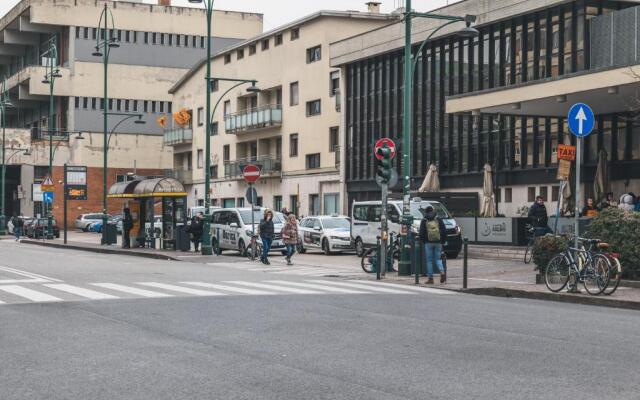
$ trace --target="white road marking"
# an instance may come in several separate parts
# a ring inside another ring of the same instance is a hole
[[[74,286],[66,284],[45,284],[44,286],[58,290],[76,295],[82,297],[94,300],[115,299],[119,297],[108,294],[92,290]]]
[[[136,284],[172,291],[199,296],[222,296],[226,294],[216,292],[203,290],[174,285],[156,282],[139,282]]]
[[[322,292],[314,291],[313,290],[299,289],[292,288],[279,286],[275,285],[267,284],[253,282],[235,281],[230,281],[226,283],[234,284],[265,289],[269,290],[273,290],[291,293],[300,294],[323,294]]]
[[[353,283],[353,281],[346,282],[342,281],[338,282],[323,280],[316,280],[307,282],[315,282],[335,285],[364,290],[378,292],[396,294],[415,294],[414,292],[389,288],[378,286],[367,285],[360,283]]]
[[[277,293],[260,290],[255,289],[241,288],[224,285],[215,284],[199,282],[180,282],[181,284],[185,284],[202,287],[221,290],[226,291],[250,295],[273,295]]]
[[[0,286],[0,290],[22,297],[35,302],[51,302],[62,301],[62,299],[34,290],[26,288],[16,285],[3,285],[5,286]]]
[[[379,285],[379,286],[395,288],[402,290],[408,290],[427,293],[440,294],[448,294],[452,295],[458,293],[452,291],[435,288],[432,288],[421,286],[404,285],[392,283],[381,283],[370,281],[348,281],[352,282],[370,285]]]
[[[349,294],[369,294],[372,292],[361,291],[350,289],[342,288],[338,288],[330,286],[311,283],[292,282],[286,281],[276,280],[266,281],[272,283],[285,285],[296,286],[312,289],[323,290],[329,292]]]
[[[123,285],[111,283],[90,283],[92,285],[116,291],[139,296],[150,298],[156,298],[173,297],[173,295],[142,289]]]
[[[9,273],[26,277],[30,278],[29,282],[38,283],[33,280],[43,281],[56,282],[63,282],[60,280],[56,279],[37,274],[8,267],[0,266],[0,271],[4,271]]]

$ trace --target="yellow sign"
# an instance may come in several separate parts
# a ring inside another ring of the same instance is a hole
[[[559,143],[557,151],[558,159],[560,160],[575,161],[576,155],[576,148],[575,146],[560,144]]]
[[[571,169],[571,161],[560,159],[558,163],[557,179],[561,181],[567,181],[569,178],[570,173]]]
[[[41,191],[44,192],[53,192],[55,188],[54,184],[52,180],[48,175],[43,181],[41,184]]]

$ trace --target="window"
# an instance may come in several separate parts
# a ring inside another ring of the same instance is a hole
[[[100,106],[100,110],[104,110],[104,99],[102,98],[100,98],[100,103],[99,101]]]
[[[291,37],[290,35],[291,41],[293,41],[299,39],[300,35],[300,31],[299,28],[293,28],[291,31]]]
[[[236,206],[239,207],[244,207],[244,203],[245,199],[241,197],[240,197],[238,198],[237,198],[236,202]]]
[[[197,124],[198,126],[202,126],[204,123],[204,111],[203,107],[199,107],[197,110]]]
[[[339,202],[339,197],[340,199],[339,193],[328,193],[324,194],[323,203],[323,210],[324,208],[323,215],[339,214],[340,207]]]
[[[505,199],[504,200],[505,203],[511,203],[512,201],[512,188],[505,188],[504,191],[505,192],[504,195]]]
[[[152,113],[156,113],[156,101],[151,101],[151,111]]]
[[[218,165],[216,164],[217,165],[212,165],[210,168],[210,177],[213,179],[217,179],[218,177]]]
[[[296,215],[299,215],[299,205],[298,196],[296,195],[291,195],[290,198],[290,209],[288,209]]]
[[[165,35],[166,34],[162,33],[160,35],[160,44],[163,45],[165,44]]]
[[[124,103],[124,110],[126,111],[130,111],[130,102],[129,100],[125,100]]]
[[[137,31],[133,31],[133,42],[136,43],[137,43]]]
[[[228,162],[230,159],[230,145],[224,145],[223,150],[223,160],[224,162]]]
[[[218,135],[218,131],[219,127],[218,122],[215,122],[211,123],[210,131],[210,135],[213,136],[214,136]]]
[[[320,196],[317,194],[310,194],[309,197],[309,214],[312,215],[319,215],[320,213]]]
[[[231,104],[230,100],[228,100],[224,102],[223,111],[224,109],[224,114],[225,116],[231,113]]]
[[[173,34],[168,34],[168,45],[171,46],[173,45]]]
[[[320,153],[316,153],[314,154],[310,154],[306,155],[306,168],[309,169],[313,169],[320,168]]]
[[[552,186],[552,196],[551,201],[559,201],[560,186]]]
[[[195,48],[197,47],[197,36],[192,36],[192,47]]]
[[[294,106],[298,105],[299,101],[299,84],[298,82],[294,82],[290,84],[290,106]]]
[[[75,97],[75,108],[78,109],[80,108],[80,97]]]
[[[528,193],[528,202],[532,203],[533,202],[535,201],[536,195],[536,188],[534,187],[528,187],[527,191]]]
[[[96,28],[92,28],[92,38],[94,41],[97,37],[97,30]]]
[[[117,99],[116,102],[116,109],[117,111],[121,111],[122,107],[122,101],[121,99]]]
[[[329,137],[329,151],[331,152],[335,152],[339,145],[339,127],[332,127],[330,128]]]
[[[254,44],[249,46],[249,55],[252,55],[256,54],[256,45]]]
[[[149,34],[148,32],[144,32],[144,44],[148,44],[149,42]]]
[[[353,214],[353,219],[359,221],[368,221],[369,207],[368,205],[357,205],[354,207]]]
[[[202,170],[204,162],[203,151],[202,149],[198,149],[197,152],[197,168]]]
[[[200,46],[201,48],[205,48],[206,42],[204,35],[203,37],[200,37]]]
[[[274,196],[273,201],[273,209],[277,211],[282,210],[283,206],[282,202],[283,200],[282,196],[278,195],[279,196]]]
[[[548,201],[548,187],[544,186],[543,186],[541,187],[540,188],[540,196],[541,196],[546,200],[544,201]]]
[[[298,155],[298,135],[299,134],[295,133],[290,135],[289,146],[289,153],[290,157],[297,157]]]
[[[77,39],[81,38],[80,37],[81,28],[80,27],[76,27],[75,30],[75,38]]]
[[[84,27],[83,37],[84,39],[88,39],[89,33],[89,29],[87,26],[85,29]],[[93,30],[93,35],[95,40],[95,27]]]
[[[269,49],[270,41],[269,39],[266,39],[262,41],[261,46],[262,51],[265,51]]]
[[[164,112],[164,103],[166,102],[161,102],[163,101],[159,102],[159,112],[162,113]]]
[[[244,58],[244,49],[239,49],[241,50],[237,50],[237,59],[239,60]]]
[[[152,33],[152,44],[154,44],[154,46],[157,42],[157,33],[153,32],[155,33]]]
[[[109,99],[108,106],[108,110],[110,110],[108,111],[113,110],[113,99]]]
[[[133,111],[136,112],[138,111],[138,100],[133,100]]]
[[[219,81],[216,79],[211,81],[211,91],[213,92],[217,92],[219,89]]]
[[[143,101],[143,110],[146,114],[148,111],[148,101],[144,100],[146,101]]]
[[[91,100],[91,109],[94,110],[96,109],[96,104],[97,102],[95,97],[92,97]]]
[[[321,100],[317,99],[319,100],[315,100],[307,102],[306,108],[307,116],[313,116],[321,114]]]
[[[83,103],[82,101],[83,106],[82,107],[83,109],[87,109],[88,107],[88,99],[87,97],[83,97]]]
[[[225,54],[224,58],[224,62],[225,64],[229,64],[231,61],[231,54]]]
[[[330,74],[330,96],[334,96],[335,95],[339,92],[340,84],[340,71],[332,71]]]
[[[283,35],[281,34],[277,34],[279,35],[276,35],[274,40],[275,42],[275,46],[277,46],[282,45],[283,41]]]
[[[307,52],[307,63],[311,63],[316,62],[321,60],[321,46],[317,46],[306,50],[308,51]]]
[[[130,42],[131,36],[130,37],[131,33],[129,30],[125,31],[125,40],[126,42]]]
[[[235,206],[235,199],[233,198],[226,198],[224,199],[223,200],[223,208],[234,208]]]
[[[182,35],[178,34],[176,36],[176,46],[181,46],[181,36]]]

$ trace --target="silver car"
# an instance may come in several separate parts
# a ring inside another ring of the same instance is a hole
[[[99,213],[92,213],[90,214],[82,214],[78,216],[74,222],[75,228],[84,231],[82,232],[87,232],[92,224],[99,221],[102,221],[103,214]]]
[[[320,216],[306,217],[300,222],[298,227],[300,242],[297,249],[302,253],[309,249],[320,249],[327,255],[337,252],[353,251],[353,246],[351,241],[350,228],[350,219],[345,216],[334,215],[330,216]]]

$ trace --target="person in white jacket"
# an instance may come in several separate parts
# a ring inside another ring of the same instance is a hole
[[[621,196],[620,201],[618,208],[623,210],[630,211],[634,211],[635,207],[634,202],[635,199],[629,194],[625,194]]]

